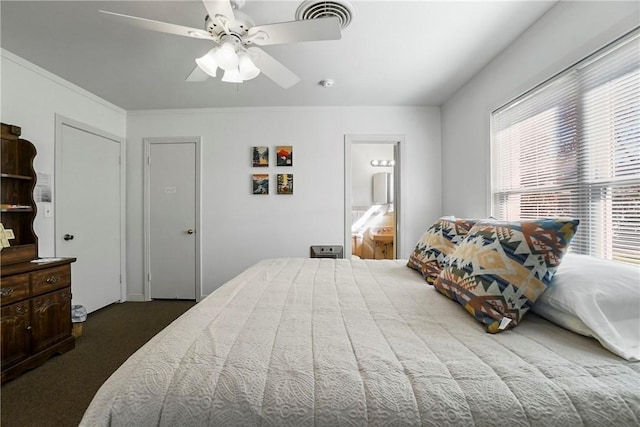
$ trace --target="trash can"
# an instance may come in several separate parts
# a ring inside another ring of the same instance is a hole
[[[82,335],[82,326],[83,322],[87,320],[87,311],[85,307],[81,305],[72,305],[71,313],[72,321],[72,334],[76,339]]]

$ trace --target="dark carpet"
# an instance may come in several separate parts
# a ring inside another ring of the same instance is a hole
[[[164,300],[155,300],[150,302],[129,302],[111,305],[90,314],[82,326],[82,335],[76,339],[76,348],[66,353],[52,357],[43,365],[25,373],[19,377],[2,385],[1,391],[1,427],[58,426],[56,427],[77,426],[94,395],[105,380],[132,354],[158,332],[194,305],[194,301]]]

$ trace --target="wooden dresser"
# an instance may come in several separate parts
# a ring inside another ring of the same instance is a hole
[[[71,314],[71,273],[70,264],[76,258],[69,258],[46,263],[25,262],[2,266],[1,273],[1,349],[2,353],[1,377],[3,382],[16,377],[26,370],[39,366],[55,353],[62,353],[75,348],[75,340],[71,333],[72,329]]]
[[[0,175],[0,239],[3,247],[0,251],[0,295],[1,317],[0,321],[1,371],[1,383],[14,378],[26,370],[39,366],[55,353],[62,353],[74,348],[76,339],[72,336],[71,307],[71,264],[76,258],[67,258],[44,262],[32,262],[38,259],[38,242],[33,227],[36,211],[33,193],[36,182],[36,174],[33,168],[33,160],[37,152],[32,143],[19,138],[22,130],[18,127],[2,124]]]

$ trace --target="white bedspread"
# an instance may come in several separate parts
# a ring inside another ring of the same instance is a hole
[[[636,426],[640,424],[640,364],[623,360],[601,347],[597,341],[564,330],[530,313],[516,329],[495,335],[489,334],[462,307],[434,291],[417,272],[406,267],[406,261],[303,259],[263,260],[231,280],[166,328],[126,361],[99,390],[81,422],[81,426],[252,426],[256,425],[299,426],[427,425],[432,426]]]

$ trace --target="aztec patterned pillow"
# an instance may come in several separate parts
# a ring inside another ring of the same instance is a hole
[[[450,264],[444,268],[436,281],[435,286],[441,293],[458,302],[479,321],[486,325],[488,333],[497,333],[517,326],[532,304],[545,291],[557,269],[578,226],[580,220],[565,218],[526,220],[514,222],[483,220],[475,224],[464,239],[450,256]]]
[[[454,250],[457,244],[461,242],[466,235],[477,220],[463,219],[456,218],[453,216],[445,216],[437,220],[424,234],[418,242],[408,261],[407,266],[420,272],[428,283],[432,285],[434,284],[443,267],[447,265],[449,261],[449,256]]]

